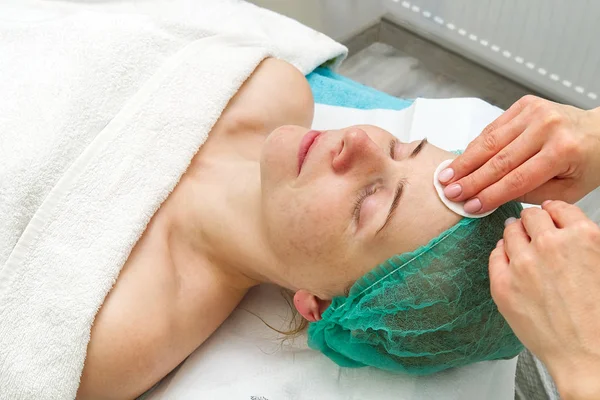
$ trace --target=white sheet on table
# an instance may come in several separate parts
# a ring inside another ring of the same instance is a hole
[[[451,400],[486,399],[490,400],[513,399],[516,359],[479,363],[426,377],[417,377],[393,374],[371,368],[353,369],[340,368],[320,353],[307,348],[305,334],[291,343],[281,343],[279,335],[267,327],[256,317],[244,310],[251,310],[275,327],[285,329],[291,316],[289,308],[276,287],[264,285],[251,291],[239,307],[212,337],[199,348],[149,395],[146,399],[224,399],[229,400],[332,399],[442,399]],[[447,150],[462,149],[490,122],[503,111],[478,99],[453,99],[439,100],[419,99],[409,108],[401,111],[383,110],[361,110],[316,104],[313,129],[334,129],[356,124],[373,124],[387,129],[403,141],[411,141],[427,137],[430,142]]]

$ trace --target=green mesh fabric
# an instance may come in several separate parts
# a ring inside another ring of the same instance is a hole
[[[519,203],[509,202],[490,215],[480,219],[464,219],[416,251],[392,257],[358,280],[352,287],[347,297],[337,297],[323,314],[321,320],[310,324],[308,332],[309,346],[320,351],[339,365],[345,367],[357,367],[370,366],[391,371],[419,375],[424,375],[485,360],[506,359],[516,356],[523,347],[497,309],[491,297],[489,286],[488,265],[489,255],[503,235],[504,221],[509,217],[518,217],[522,208]]]

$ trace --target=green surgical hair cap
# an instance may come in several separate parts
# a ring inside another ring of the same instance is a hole
[[[336,297],[322,316],[322,320],[309,324],[308,341],[310,347],[320,351],[340,366],[350,368],[369,366],[400,373],[424,375],[485,360],[507,359],[515,357],[523,347],[497,308],[491,297],[488,270],[489,255],[503,235],[505,220],[510,217],[519,218],[522,207],[518,202],[509,202],[490,215],[480,219],[465,218],[425,245],[412,252],[393,256],[355,282],[347,297]]]

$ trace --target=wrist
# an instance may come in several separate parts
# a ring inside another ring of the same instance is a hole
[[[578,360],[574,358],[557,366],[553,365],[547,367],[555,382],[558,392],[563,400],[591,400],[600,398],[600,360]]]
[[[596,171],[600,171],[600,107],[586,111],[588,115],[587,121],[587,128],[584,130],[588,133],[588,137],[592,140],[588,141],[589,160],[591,161],[593,168],[593,176],[595,178],[594,187],[590,188],[592,190],[600,186],[600,175]]]
[[[586,111],[588,112],[590,116],[590,131],[591,131],[593,135],[600,139],[600,107],[597,107],[597,108]]]

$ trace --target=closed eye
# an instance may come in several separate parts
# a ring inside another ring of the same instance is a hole
[[[367,188],[360,191],[356,198],[354,203],[353,214],[353,218],[357,224],[360,222],[360,213],[363,202],[364,203],[365,199],[374,194],[377,190],[375,187],[371,186]],[[392,138],[389,144],[389,154],[392,159],[396,158],[395,157],[395,151],[398,142],[396,138]],[[394,198],[394,202],[397,202],[399,198],[399,193],[401,193],[401,188],[400,190],[396,189]],[[388,215],[388,221],[390,216]]]
[[[358,196],[355,201],[353,213],[353,217],[357,225],[360,221],[360,213],[362,205],[365,199],[370,196],[374,194],[377,190],[374,186],[369,186],[359,192]]]
[[[371,186],[360,191],[354,203],[353,214],[353,218],[357,224],[360,222],[360,213],[363,202],[364,203],[365,199],[374,194],[377,190],[375,186]],[[403,180],[397,185],[390,210],[383,226],[378,231],[378,232],[385,227],[397,205],[402,192],[402,187],[404,182]],[[389,154],[391,159],[395,160],[395,152],[398,142],[396,138],[391,138],[389,145]],[[422,142],[413,153],[411,157],[417,154],[424,143]]]
[[[398,206],[401,197],[403,192],[404,187],[406,184],[406,180],[401,178],[398,183],[393,197],[392,202],[385,221],[381,227],[377,230],[376,235],[380,233],[386,226],[391,219]]]

